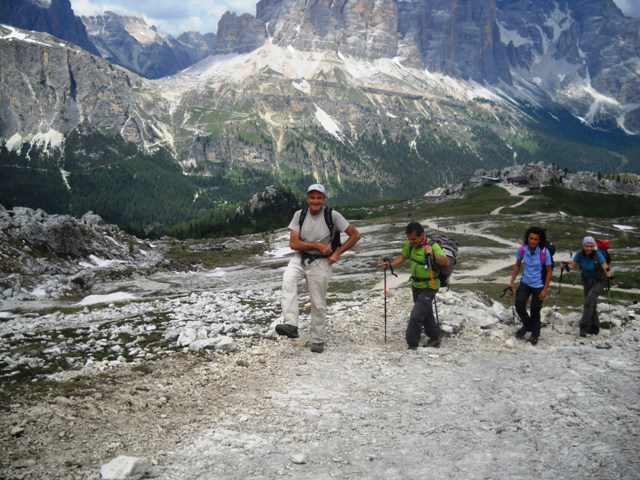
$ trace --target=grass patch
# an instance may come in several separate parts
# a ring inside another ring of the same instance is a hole
[[[37,398],[41,398],[46,395],[55,396],[82,396],[88,391],[92,390],[86,378],[75,378],[65,382],[59,382],[48,380],[35,380],[28,382],[2,382],[0,385],[0,403],[7,405],[18,397],[24,399]]]
[[[267,247],[265,242],[262,244],[250,242],[238,246],[238,248],[229,248],[223,245],[223,240],[205,240],[201,241],[176,242],[165,255],[165,258],[171,261],[171,268],[180,271],[186,271],[198,266],[203,268],[210,269],[217,267],[228,267],[246,263],[248,258],[255,255],[262,255]]]
[[[131,368],[131,371],[134,372],[141,373],[147,375],[153,373],[153,369],[147,364],[141,365],[143,364],[139,365],[136,365]]]

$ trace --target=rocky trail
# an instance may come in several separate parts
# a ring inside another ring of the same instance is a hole
[[[94,283],[90,295],[71,304],[62,299],[6,298],[0,309],[0,357],[3,362],[0,425],[0,479],[105,479],[109,478],[206,479],[438,479],[636,479],[640,470],[640,312],[637,303],[600,301],[599,309],[607,324],[597,336],[577,337],[578,305],[556,312],[549,300],[543,310],[544,326],[537,346],[515,339],[516,324],[512,310],[480,293],[461,290],[440,291],[437,298],[438,317],[446,334],[441,347],[407,351],[403,336],[412,302],[406,270],[388,279],[387,321],[379,259],[402,246],[396,225],[362,225],[363,241],[336,265],[331,286],[327,349],[321,354],[311,353],[307,345],[308,295],[302,294],[301,338],[292,340],[274,335],[273,327],[279,320],[279,292],[287,235],[278,231],[267,254],[244,258],[243,264],[178,272],[166,269]],[[514,248],[505,238],[501,260],[480,265],[461,265],[456,277],[481,279],[503,268]],[[13,384],[10,379],[27,368],[34,372],[51,364],[60,366],[55,374],[34,375],[32,385]],[[229,256],[237,248],[264,241],[256,237],[225,243]]]
[[[442,292],[438,297],[439,318],[456,327],[439,349],[406,350],[403,338],[410,304],[410,289],[400,286],[391,290],[388,300],[387,339],[384,343],[383,300],[378,289],[357,301],[339,301],[331,306],[328,346],[323,354],[311,354],[305,340],[305,324],[299,340],[276,337],[272,331],[244,342],[234,352],[178,352],[144,364],[144,368],[122,367],[82,377],[64,387],[28,393],[4,404],[1,423],[2,477],[20,479],[87,479],[114,478],[112,460],[126,455],[143,464],[143,473],[132,478],[188,479],[301,478],[399,479],[438,478],[637,478],[639,438],[640,332],[635,309],[614,308],[614,316],[625,319],[624,326],[603,330],[599,336],[580,340],[576,335],[577,314],[557,315],[545,309],[546,321],[537,347],[515,339],[511,311],[469,293]]]

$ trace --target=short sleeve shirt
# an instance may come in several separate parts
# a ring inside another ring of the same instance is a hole
[[[322,243],[329,246],[331,245],[330,230],[326,223],[324,216],[324,206],[322,211],[316,215],[312,215],[310,211],[308,211],[301,229],[299,224],[300,220],[301,210],[296,211],[288,227],[292,231],[300,232],[300,237],[305,241]],[[349,227],[349,223],[344,216],[335,210],[332,210],[332,217],[335,231],[344,232]],[[308,252],[312,254],[320,254],[319,250],[309,250]]]
[[[596,252],[598,259],[599,265],[596,265],[595,257],[589,257],[583,254],[583,250],[579,250],[574,256],[572,260],[581,266],[582,274],[583,278],[587,278],[592,279],[598,277],[598,269],[601,269],[600,265],[606,262],[606,258],[602,252],[598,250]]]
[[[521,252],[522,248],[520,246],[516,253],[517,260],[521,260],[524,265],[521,282],[532,288],[544,288],[543,273],[543,267],[541,259],[541,247],[538,245],[533,253],[531,251],[526,245],[523,252]],[[544,260],[545,266],[552,266],[552,261],[551,254],[547,251]]]
[[[412,285],[417,288],[431,288],[431,274],[427,265],[425,265],[426,255],[424,247],[419,247],[413,248],[411,243],[407,242],[402,249],[401,254],[404,258],[411,258],[411,264],[410,269],[412,280]],[[434,254],[436,255],[447,256],[438,243],[434,243],[432,246]],[[434,285],[435,289],[440,289],[440,284],[439,275],[434,272]]]

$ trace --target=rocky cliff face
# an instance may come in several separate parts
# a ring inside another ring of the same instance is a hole
[[[625,17],[611,0],[518,1],[502,0],[497,3],[497,19],[501,41],[505,45],[511,70],[520,80],[520,84],[530,82],[549,94],[556,101],[591,124],[613,122],[630,132],[640,134],[640,110],[637,106],[640,99],[640,81],[636,72],[640,63],[638,54],[640,43],[640,20]]]
[[[259,20],[249,14],[245,14],[238,16],[234,13],[226,12],[220,20],[218,25],[217,40],[212,50],[212,53],[220,54],[237,53],[246,53],[256,49],[264,43],[266,29],[264,24]]]
[[[158,78],[173,74],[195,63],[212,53],[212,48],[215,43],[215,34],[209,34],[207,38],[195,32],[182,34],[178,40],[169,35],[158,32],[154,27],[149,27],[141,16],[123,16],[110,12],[106,12],[102,15],[82,18],[90,36],[94,43],[98,48],[102,57],[113,63],[124,67],[147,78]]]
[[[139,17],[123,17],[107,12],[103,16],[84,19],[95,43],[104,57],[143,76],[157,78],[175,73],[210,54],[247,53],[261,47],[267,41],[282,48],[293,48],[301,51],[334,53],[370,61],[395,58],[406,66],[504,88],[516,98],[553,108],[551,104],[559,105],[590,124],[609,127],[617,125],[631,133],[640,133],[640,81],[637,75],[640,45],[639,20],[624,17],[612,0],[546,0],[534,1],[512,0],[366,0],[330,2],[326,0],[260,0],[256,6],[256,15],[227,13],[220,20],[217,39],[212,33],[206,40],[197,34],[183,35],[177,40],[148,26]],[[29,0],[12,0],[0,6],[0,18],[14,25],[48,31],[64,39],[65,32],[79,30],[68,0],[55,0],[47,10]],[[79,39],[81,32],[71,40],[96,54],[89,41]]]
[[[167,141],[160,136],[163,111],[157,100],[161,96],[156,87],[145,80],[100,58],[95,57],[71,44],[60,45],[60,40],[47,34],[32,32],[28,33],[0,26],[0,97],[4,99],[0,104],[0,134],[7,142],[10,148],[29,140],[42,143],[57,145],[63,140],[61,136],[85,122],[98,128],[117,131],[126,139],[143,146],[149,142]],[[155,122],[149,122],[148,118],[156,118]]]
[[[398,4],[392,0],[373,0],[350,2],[344,0],[336,2],[321,0],[306,2],[298,0],[266,1],[260,0],[257,5],[257,18],[267,25],[268,36],[274,44],[282,46],[290,45],[294,48],[306,51],[326,51],[339,52],[361,58],[374,59],[384,57],[392,57],[396,54],[398,45]]]
[[[46,32],[56,37],[75,44],[95,55],[99,54],[98,50],[88,36],[83,22],[74,14],[69,0],[52,0],[48,6],[29,0],[3,0],[0,4],[0,23],[11,25],[22,29]]]
[[[423,0],[413,1],[379,0],[339,1],[260,0],[256,7],[256,16],[227,13],[220,19],[217,42],[210,53],[247,53],[261,47],[266,41],[278,47],[318,53],[332,53],[369,61],[395,58],[406,66],[506,89],[515,98],[544,105],[549,109],[555,103],[591,125],[611,127],[616,125],[631,133],[640,133],[640,81],[637,77],[640,21],[623,16],[612,0],[515,1],[511,0]]]

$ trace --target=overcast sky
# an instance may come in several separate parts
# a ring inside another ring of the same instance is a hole
[[[175,37],[186,31],[197,31],[201,33],[216,33],[219,19],[227,10],[239,15],[243,13],[250,13],[255,16],[257,0],[112,0],[71,0],[71,4],[75,14],[80,16],[99,15],[106,11],[111,11],[121,15],[138,14],[142,16],[148,25],[155,25],[159,31],[168,33]]]
[[[198,31],[203,34],[211,32],[216,33],[219,19],[227,10],[237,14],[250,13],[255,16],[257,0],[104,0],[71,0],[72,7],[76,15],[98,15],[106,11],[110,11],[123,15],[136,13],[142,15],[148,25],[155,25],[159,31],[168,33],[175,37],[186,31]],[[640,18],[640,0],[615,0],[625,15]]]

